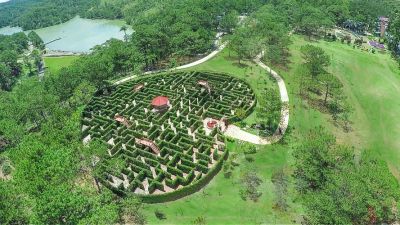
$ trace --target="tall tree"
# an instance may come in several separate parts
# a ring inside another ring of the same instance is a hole
[[[328,97],[330,97],[334,95],[338,90],[340,88],[343,86],[339,79],[335,76],[329,73],[323,73],[319,78],[320,81],[324,87],[325,91],[324,98],[324,105],[328,104],[327,103]]]
[[[296,169],[294,173],[296,178],[296,185],[298,190],[302,193],[320,189],[324,187],[325,183],[328,179],[328,176],[332,169],[335,165],[332,160],[331,155],[332,150],[335,145],[336,141],[334,136],[328,133],[323,128],[319,127],[309,132],[305,138],[304,142],[297,148],[295,150],[293,154],[296,159],[295,164]]]
[[[28,37],[30,42],[31,42],[33,46],[41,50],[43,50],[45,47],[43,40],[41,38],[35,31],[32,31],[28,33]]]
[[[16,78],[17,77],[13,76],[11,69],[4,64],[5,63],[0,63],[0,83],[1,89],[8,91],[10,91],[12,87],[16,80]]]
[[[258,45],[259,41],[258,37],[255,36],[251,28],[247,27],[239,27],[232,36],[229,44],[230,48],[234,50],[237,53],[238,59],[239,64],[241,64],[241,60],[246,59],[250,59],[254,57],[259,53],[258,50]]]
[[[231,33],[235,27],[237,27],[239,20],[239,14],[237,11],[233,10],[232,10],[224,16],[221,20],[220,25],[222,30],[228,33]]]
[[[327,15],[319,8],[309,4],[310,3],[305,3],[307,4],[301,4],[300,12],[297,19],[298,23],[298,28],[303,32],[311,39],[312,35],[316,34],[320,28],[328,28],[334,25],[333,24],[333,23]]]
[[[124,32],[124,39],[126,43],[128,39],[127,33],[128,27],[125,25],[123,25],[120,29],[120,31]]]
[[[307,67],[311,75],[314,79],[319,75],[326,72],[325,71],[326,67],[330,65],[330,57],[326,54],[322,48],[308,44],[306,45],[301,47],[301,51],[305,66]]]

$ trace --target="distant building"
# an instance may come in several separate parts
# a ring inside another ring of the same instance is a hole
[[[384,16],[380,17],[379,18],[378,27],[377,31],[378,29],[377,34],[378,32],[381,38],[385,37],[386,31],[388,27],[389,23],[389,21],[390,21],[388,17],[382,17]]]

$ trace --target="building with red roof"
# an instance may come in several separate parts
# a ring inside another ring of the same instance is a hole
[[[207,127],[210,129],[214,129],[216,127],[217,123],[217,121],[213,120],[211,120],[207,122]]]
[[[168,108],[170,103],[169,100],[169,98],[164,96],[159,96],[155,98],[154,98],[151,103],[152,107],[157,110],[160,111],[160,110],[164,110]]]

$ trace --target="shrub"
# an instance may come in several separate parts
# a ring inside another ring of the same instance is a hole
[[[257,199],[263,194],[257,190],[258,186],[260,186],[262,182],[262,181],[254,171],[250,171],[252,172],[246,172],[241,179],[243,187],[240,191],[240,196],[241,194],[242,199],[246,200],[249,199],[255,202],[259,200]]]
[[[8,163],[4,163],[2,166],[2,173],[6,176],[10,174],[11,174],[12,170],[12,168],[10,164]]]
[[[165,220],[166,218],[165,212],[164,214],[162,211],[161,211],[157,209],[156,209],[154,213],[156,214],[154,215],[158,218],[157,219],[161,220]]]
[[[249,145],[248,148],[247,146],[244,152],[246,154],[253,154],[257,153],[257,147],[253,145]]]
[[[245,155],[245,157],[246,161],[250,162],[254,162],[254,160],[255,160],[253,156],[249,155]]]

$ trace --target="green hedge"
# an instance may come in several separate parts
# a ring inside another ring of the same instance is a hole
[[[196,192],[200,190],[212,180],[214,176],[218,174],[218,173],[221,169],[223,165],[224,160],[228,157],[228,151],[226,150],[223,155],[223,156],[210,171],[199,180],[198,180],[191,184],[187,186],[185,186],[175,191],[169,193],[149,195],[137,195],[143,202],[148,203],[161,203],[165,202],[174,201],[187,196]]]
[[[95,138],[104,141],[114,138],[115,148],[109,147],[114,155],[122,156],[136,173],[141,172],[135,178],[133,172],[123,170],[123,174],[127,174],[132,185],[125,191],[122,187],[110,188],[121,196],[121,191],[127,193],[140,186],[139,182],[147,177],[150,182],[150,193],[161,188],[160,184],[164,182],[159,175],[161,165],[167,166],[164,179],[167,185],[174,187],[181,184],[185,187],[170,193],[159,195],[139,196],[148,202],[155,202],[170,201],[185,196],[198,190],[212,179],[221,168],[224,158],[228,154],[227,150],[211,153],[211,149],[216,134],[219,141],[223,137],[216,128],[212,133],[212,137],[206,136],[203,127],[202,122],[199,117],[225,117],[233,121],[238,119],[229,112],[241,105],[245,108],[248,116],[253,110],[256,104],[250,107],[251,101],[256,99],[249,84],[244,80],[234,78],[229,75],[225,77],[213,72],[199,72],[193,73],[181,72],[167,74],[161,78],[161,74],[145,76],[115,87],[113,91],[107,96],[102,96],[101,91],[93,97],[91,101],[82,114],[82,124],[90,127],[82,132],[82,136],[90,134]],[[184,107],[179,109],[181,115],[176,117],[177,108],[157,116],[151,113],[145,114],[143,109],[158,92],[170,97],[174,106],[180,104],[180,99],[175,96],[183,97]],[[186,95],[188,99],[176,91],[183,83],[188,81],[195,84],[199,78],[209,80],[214,91],[212,95],[204,92],[197,95]],[[142,138],[146,136],[155,141],[161,151],[161,157],[155,155],[149,150],[135,144],[135,138]],[[117,113],[127,118],[132,115],[139,125],[132,121],[129,128],[115,121],[113,117]],[[136,93],[132,93],[132,86],[138,83],[141,79],[146,79],[147,85],[152,87]],[[197,133],[195,142],[187,133],[186,127],[192,127]],[[193,111],[189,113],[188,101],[189,97],[194,104],[197,96],[199,102],[203,107],[192,104]],[[167,124],[168,118],[173,122],[178,134],[174,133]],[[161,87],[157,89],[154,85],[161,83],[162,78],[166,80],[168,86]],[[162,131],[158,126],[150,127],[150,121],[155,125],[164,124],[166,130]],[[157,177],[153,177],[149,165],[156,168]],[[213,160],[217,162],[209,170],[208,165]],[[133,99],[137,101],[138,107],[132,106]],[[224,99],[219,101],[219,95],[223,92]],[[180,128],[179,124],[181,120],[186,128]],[[170,156],[174,156],[172,162],[167,164]],[[176,179],[171,180],[172,174],[178,175]],[[176,88],[169,90],[169,85],[176,86]],[[198,153],[194,153],[193,148],[198,148]],[[197,162],[193,163],[193,157],[197,157]],[[123,142],[127,148],[123,149],[121,145]],[[182,179],[182,173],[189,175]],[[194,169],[202,173],[195,174]],[[145,164],[140,158],[144,157]],[[185,120],[187,114],[189,121]],[[244,82],[239,85],[238,81]]]

